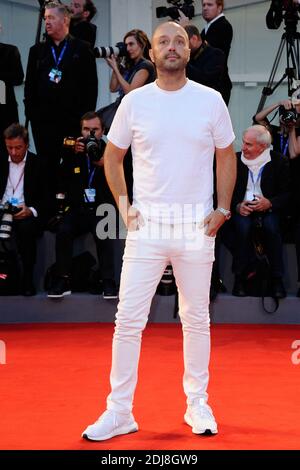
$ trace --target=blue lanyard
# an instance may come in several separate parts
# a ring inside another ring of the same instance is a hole
[[[95,167],[92,171],[91,169],[91,165],[89,157],[87,157],[88,173],[88,188],[91,188],[91,184],[94,177],[95,172],[96,168]]]
[[[262,173],[263,170],[265,165],[264,165],[260,168],[256,181],[254,181],[254,176],[251,170],[249,168],[250,175],[253,185],[253,196],[254,196],[256,191],[255,190],[256,186],[258,182],[261,177]]]
[[[58,68],[59,65],[63,57],[67,47],[67,43],[66,41],[61,52],[58,59],[57,58],[55,50],[53,46],[51,48],[52,53],[54,60],[56,68]]]
[[[287,139],[285,145],[284,142],[284,138],[283,134],[280,134],[280,146],[281,152],[285,157],[287,152],[289,142],[289,138],[287,135]]]

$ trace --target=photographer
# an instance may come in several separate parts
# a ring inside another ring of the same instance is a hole
[[[285,231],[288,235],[292,234],[292,242],[295,242],[297,259],[298,281],[300,286],[300,189],[299,191],[300,172],[300,131],[298,119],[300,111],[300,101],[296,97],[288,100],[284,100],[267,107],[255,115],[254,120],[268,127],[272,135],[273,149],[288,157],[290,161],[291,185],[291,198],[290,203],[286,211],[287,215],[284,226]],[[279,108],[279,119],[280,125],[278,126],[271,124],[267,117],[270,113]],[[298,287],[297,296],[300,297],[300,287]]]
[[[273,104],[265,108],[256,114],[253,118],[253,123],[263,125],[267,127],[271,134],[272,138],[273,149],[278,152],[292,159],[296,158],[300,151],[300,141],[298,144],[298,138],[300,135],[300,130],[298,126],[298,114],[300,111],[299,101],[293,101],[290,99],[285,100]],[[279,114],[279,125],[271,124],[276,115],[276,113],[270,121],[267,116],[276,110],[278,110]]]
[[[290,193],[290,176],[288,159],[270,149],[271,135],[265,127],[260,125],[255,125],[246,129],[243,135],[242,152],[237,154],[237,178],[232,200],[233,223],[236,233],[236,241],[234,253],[234,263],[235,281],[232,294],[238,296],[245,296],[245,278],[247,269],[252,258],[252,244],[251,234],[258,218],[262,226],[266,243],[266,249],[271,268],[273,297],[282,298],[286,296],[282,279],[283,273],[282,244],[279,221],[283,209],[288,205]]]
[[[55,188],[61,148],[65,135],[78,135],[80,131],[79,124],[81,116],[90,109],[95,109],[97,98],[97,91],[98,83],[95,58],[88,44],[69,35],[70,17],[70,10],[64,5],[52,2],[46,4],[44,16],[47,35],[46,41],[36,44],[30,48],[28,60],[24,92],[25,114],[30,121],[34,140],[38,155],[44,160],[47,167],[48,201],[50,215],[52,214],[55,192]]]
[[[60,169],[60,173],[57,197],[59,215],[63,212],[65,213],[57,227],[56,240],[56,275],[52,285],[48,292],[48,298],[60,298],[71,293],[71,281],[70,277],[73,246],[73,242],[76,237],[89,232],[93,234],[96,246],[99,264],[99,268],[103,281],[103,298],[108,299],[117,298],[117,292],[114,280],[114,240],[107,238],[101,241],[96,234],[96,226],[101,218],[96,216],[96,209],[101,203],[114,204],[112,195],[106,182],[103,165],[103,155],[105,144],[101,138],[103,133],[101,120],[95,112],[88,112],[81,118],[81,131],[82,137],[77,138],[74,146],[64,146]]]
[[[44,173],[42,173],[40,161],[36,155],[28,151],[29,142],[28,133],[25,127],[18,124],[13,124],[4,131],[5,143],[8,155],[0,154],[0,200],[2,204],[9,202],[14,209],[12,230],[22,262],[23,271],[22,292],[24,296],[30,296],[36,293],[33,281],[33,273],[36,256],[36,245],[37,237],[40,231],[40,224],[42,212],[43,190]]]
[[[106,59],[107,63],[113,70],[110,83],[110,92],[118,92],[120,96],[124,96],[134,89],[154,81],[155,79],[155,71],[153,63],[149,59],[149,50],[151,47],[150,42],[146,34],[142,31],[138,29],[133,29],[126,34],[123,40],[125,44],[127,52],[126,56],[121,61],[114,56]]]
[[[82,40],[87,42],[91,45],[92,49],[95,45],[97,30],[97,26],[91,22],[92,18],[96,15],[97,10],[92,0],[72,0],[70,4],[70,9],[72,13],[70,27],[70,34],[75,37]]]

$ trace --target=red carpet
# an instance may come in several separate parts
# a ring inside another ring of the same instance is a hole
[[[81,439],[80,434],[87,424],[93,422],[104,409],[106,396],[109,390],[108,376],[110,367],[112,324],[50,324],[46,325],[0,325],[0,339],[6,343],[7,360],[5,365],[0,365],[0,414],[1,418],[0,449],[89,449],[93,450],[138,449],[300,449],[300,366],[292,363],[292,342],[300,339],[300,326],[213,325],[212,330],[212,343],[210,401],[219,425],[219,435],[212,437],[195,436],[183,421],[185,399],[182,389],[182,345],[180,325],[149,325],[144,335],[138,387],[136,395],[134,413],[140,427],[139,432],[100,443],[91,443]]]

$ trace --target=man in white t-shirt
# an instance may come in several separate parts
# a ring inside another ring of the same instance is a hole
[[[176,23],[168,22],[158,26],[153,35],[151,57],[157,68],[157,81],[126,94],[119,108],[108,136],[107,150],[104,159],[107,179],[128,230],[121,278],[119,302],[113,344],[113,352],[111,376],[111,392],[107,400],[107,409],[95,423],[87,427],[82,436],[87,439],[99,441],[139,430],[132,414],[132,404],[136,384],[142,332],[146,325],[151,303],[158,283],[167,264],[172,264],[179,293],[179,312],[183,326],[185,370],[183,380],[184,391],[187,397],[187,408],[185,420],[196,434],[217,433],[217,425],[207,401],[208,369],[210,350],[209,311],[209,290],[212,264],[214,257],[214,238],[219,228],[230,215],[229,208],[235,180],[236,160],[232,144],[234,136],[228,111],[219,92],[187,80],[185,70],[190,54],[188,36],[184,29]],[[133,205],[129,204],[123,169],[123,159],[130,144],[132,149],[134,186],[133,191]],[[213,212],[213,161],[215,151],[217,162],[217,177],[218,209]]]

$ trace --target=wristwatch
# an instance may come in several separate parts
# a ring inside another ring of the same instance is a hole
[[[227,210],[221,207],[218,207],[216,210],[220,212],[224,215],[225,219],[228,220],[231,218],[231,211],[229,210]]]

